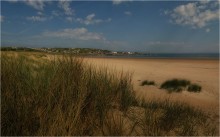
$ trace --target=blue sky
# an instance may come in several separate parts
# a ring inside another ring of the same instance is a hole
[[[114,51],[136,51],[160,53],[202,53],[206,52],[213,53],[219,52],[219,3],[216,1],[121,1],[117,0],[109,1],[46,1],[38,0],[32,1],[28,0],[22,1],[12,0],[14,1],[1,1],[1,46],[15,46],[38,47],[71,47],[108,49]]]

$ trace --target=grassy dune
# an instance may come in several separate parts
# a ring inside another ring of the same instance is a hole
[[[163,102],[149,101],[142,101],[135,98],[132,83],[132,74],[125,72],[118,72],[109,70],[106,68],[99,68],[85,63],[83,59],[69,56],[55,57],[49,60],[44,58],[46,55],[31,54],[34,56],[21,54],[13,55],[14,54],[1,53],[1,135],[5,136],[8,135],[58,135],[62,136],[71,135],[144,135],[148,136],[165,135],[218,135],[217,128],[213,125],[209,115],[196,108],[191,107],[185,104],[167,101]]]

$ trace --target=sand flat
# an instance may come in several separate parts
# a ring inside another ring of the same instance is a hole
[[[138,97],[143,98],[147,100],[154,99],[158,100],[158,101],[166,99],[177,101],[185,102],[195,106],[197,106],[208,111],[214,112],[218,115],[219,105],[219,60],[203,59],[148,59],[114,58],[86,58],[85,60],[95,65],[100,66],[107,66],[108,68],[113,69],[133,72],[133,80],[134,88],[135,92]],[[186,79],[190,80],[192,83],[196,83],[202,86],[202,92],[198,93],[192,93],[185,91],[181,93],[174,93],[168,94],[165,90],[159,89],[160,84],[165,81],[169,79],[174,79],[172,78]],[[140,82],[144,80],[152,80],[156,82],[156,86],[140,86]]]

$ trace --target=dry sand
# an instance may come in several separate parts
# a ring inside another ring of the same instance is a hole
[[[203,59],[204,60],[196,59],[139,59],[117,58],[86,58],[85,60],[95,65],[100,66],[106,66],[111,69],[113,69],[133,72],[133,80],[134,88],[135,92],[138,97],[143,98],[147,100],[155,100],[160,101],[166,99],[176,101],[185,102],[189,104],[194,106],[199,107],[204,110],[210,112],[214,112],[215,116],[218,117],[219,107],[219,60],[215,60]],[[159,89],[161,83],[165,81],[173,78],[186,79],[191,81],[192,83],[196,83],[202,86],[202,92],[198,93],[192,93],[185,91],[178,93],[169,93],[165,90]],[[156,86],[139,86],[143,80],[152,80],[156,82]]]

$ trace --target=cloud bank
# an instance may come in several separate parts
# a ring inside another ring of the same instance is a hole
[[[105,40],[105,39],[102,35],[102,34],[97,33],[93,32],[89,32],[87,29],[82,27],[83,28],[74,28],[76,29],[69,28],[56,31],[49,31],[43,32],[42,36],[45,37],[53,37],[69,39],[86,40]]]
[[[215,1],[210,2],[208,1],[203,1],[199,2],[191,2],[184,5],[177,6],[177,7],[172,10],[168,10],[164,11],[165,14],[170,16],[171,17],[171,21],[172,23],[184,26],[189,26],[193,28],[202,28],[207,26],[213,21],[218,21],[219,19],[219,11],[220,11],[218,7],[219,5],[218,0],[217,2]]]
[[[36,16],[32,16],[28,17],[25,19],[36,22],[37,21],[42,22],[47,20],[47,18],[46,17]]]

